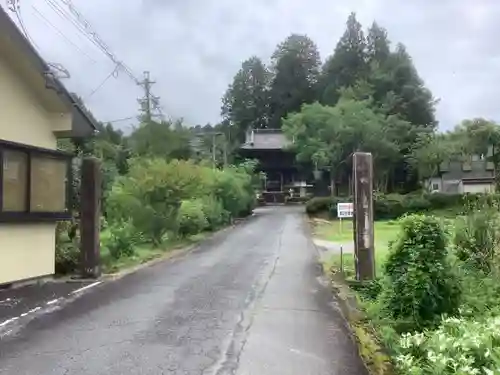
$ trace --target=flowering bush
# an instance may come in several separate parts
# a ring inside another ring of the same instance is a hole
[[[450,374],[461,375],[496,375],[500,374],[500,315],[479,321],[471,321],[461,318],[444,318],[438,330],[411,334],[402,334],[399,344],[400,353],[396,358],[396,363],[402,374],[415,375],[446,375]]]

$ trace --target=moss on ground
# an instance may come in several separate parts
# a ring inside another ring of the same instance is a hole
[[[340,273],[332,272],[331,264],[324,262],[322,264],[325,275],[329,278],[333,290],[338,299],[339,305],[353,335],[357,344],[359,354],[371,375],[395,375],[394,367],[390,357],[378,338],[374,329],[363,310],[360,306],[357,294],[349,287],[346,281]]]

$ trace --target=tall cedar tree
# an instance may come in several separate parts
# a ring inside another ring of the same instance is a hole
[[[281,128],[281,121],[288,113],[300,111],[301,106],[305,103],[312,103],[315,99],[315,92],[318,79],[320,64],[320,56],[316,45],[308,36],[304,35],[292,34],[281,43],[277,47],[272,57],[272,66],[274,75],[270,89],[270,117],[269,128]]]
[[[405,120],[415,125],[421,126],[430,130],[434,130],[437,125],[435,117],[435,107],[436,101],[433,97],[429,89],[426,88],[413,63],[412,59],[403,44],[398,44],[394,53],[392,53],[387,65],[386,70],[391,77],[392,81],[392,92],[395,98],[392,107],[388,107],[389,114],[396,114]]]
[[[264,64],[259,58],[254,56],[243,62],[241,68],[235,76],[232,83],[227,90],[223,98],[222,113],[223,118],[235,128],[234,134],[237,139],[243,141],[245,133],[249,128],[266,128],[268,124],[268,110],[267,106],[268,100],[267,96],[268,92],[267,87],[269,74]]]
[[[337,44],[334,53],[325,63],[323,67],[319,88],[319,98],[322,103],[328,105],[335,105],[340,97],[342,88],[355,86],[357,81],[365,79],[368,72],[366,50],[366,40],[362,29],[362,25],[357,21],[355,13],[351,13],[348,18],[345,32]]]

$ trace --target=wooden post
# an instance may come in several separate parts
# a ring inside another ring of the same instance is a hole
[[[81,187],[80,218],[81,252],[81,269],[82,277],[87,278],[96,278],[101,275],[100,256],[100,223],[101,179],[101,173],[99,160],[95,158],[84,158],[82,163],[81,174]]]
[[[354,232],[355,254],[355,267],[357,280],[372,280],[375,276],[374,245],[373,214],[373,163],[371,153],[356,152],[353,156],[354,194]]]

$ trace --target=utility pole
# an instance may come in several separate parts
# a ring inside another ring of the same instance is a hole
[[[154,107],[156,107],[159,99],[158,97],[152,95],[151,90],[152,85],[157,82],[150,80],[150,71],[144,71],[144,79],[137,84],[144,89],[144,97],[138,100],[141,105],[141,110],[143,111],[146,123],[150,123],[152,120],[152,112]]]
[[[216,141],[217,133],[213,133],[212,136],[212,159],[213,167],[215,170],[216,166]]]

